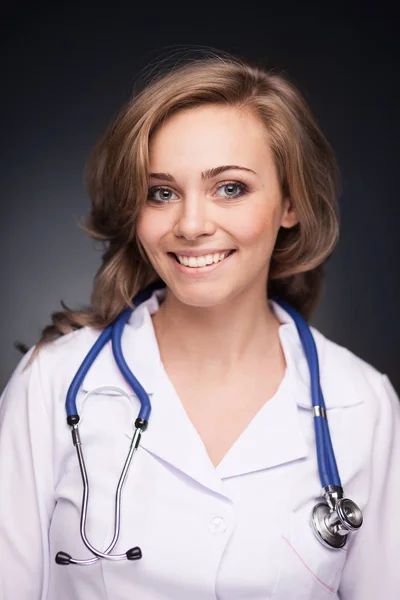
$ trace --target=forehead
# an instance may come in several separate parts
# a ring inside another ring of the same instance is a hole
[[[262,165],[271,160],[271,155],[266,127],[258,118],[247,110],[231,107],[212,105],[206,105],[179,111],[171,116],[155,133],[151,139],[149,147],[151,170],[166,170],[175,166],[192,166],[196,165],[202,168],[207,168],[223,164],[237,164],[251,168]]]

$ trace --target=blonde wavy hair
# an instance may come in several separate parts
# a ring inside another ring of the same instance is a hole
[[[110,125],[90,155],[85,172],[86,184],[91,200],[91,211],[83,227],[88,234],[105,245],[102,264],[95,277],[90,308],[74,312],[63,305],[64,310],[52,314],[52,324],[45,328],[37,346],[82,326],[105,328],[126,307],[137,292],[158,279],[136,235],[136,220],[148,193],[149,143],[156,130],[174,113],[207,104],[244,108],[252,112],[267,130],[283,195],[290,198],[300,222],[291,229],[280,228],[271,261],[267,294],[287,301],[307,319],[319,300],[323,282],[324,264],[331,253],[338,238],[338,208],[339,174],[333,150],[325,138],[301,93],[284,73],[226,53],[213,53],[208,56],[192,58],[152,77],[141,90],[134,94]]]

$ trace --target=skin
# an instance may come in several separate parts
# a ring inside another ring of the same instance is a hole
[[[285,363],[278,336],[279,325],[267,301],[266,286],[271,256],[279,227],[292,227],[298,221],[289,199],[282,196],[266,129],[258,119],[247,111],[232,107],[208,105],[179,112],[168,119],[152,138],[150,145],[150,173],[170,173],[175,181],[149,176],[149,197],[139,216],[137,234],[154,268],[167,285],[167,295],[153,321],[163,363],[189,415],[203,438],[212,460],[216,464],[259,407],[260,384],[264,401],[275,392],[284,374]],[[182,273],[172,253],[185,254],[188,250],[235,250],[233,254],[208,273]],[[231,411],[234,427],[221,442],[221,429],[214,435],[206,421],[211,409],[217,421],[219,408],[222,427],[227,407]],[[231,169],[205,180],[201,172],[224,165],[236,165],[250,170]],[[246,394],[246,407],[232,399],[242,387]],[[256,386],[253,397],[249,380]]]

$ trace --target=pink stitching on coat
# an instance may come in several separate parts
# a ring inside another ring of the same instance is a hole
[[[330,592],[335,593],[335,590],[331,587],[322,581],[308,566],[287,538],[283,535],[282,536],[283,540],[286,542],[306,568],[320,584],[330,591]]]

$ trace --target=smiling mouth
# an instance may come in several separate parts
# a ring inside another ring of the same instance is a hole
[[[182,254],[168,253],[172,257],[181,265],[191,268],[202,268],[216,264],[223,261],[229,256],[235,252],[235,250],[230,250],[220,253],[206,254],[198,257],[181,255]]]

